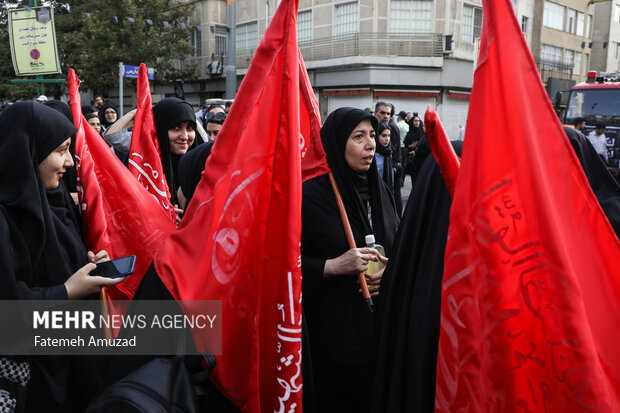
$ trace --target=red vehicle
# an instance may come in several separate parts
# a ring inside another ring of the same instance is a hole
[[[618,175],[620,159],[620,79],[617,74],[599,74],[595,71],[589,71],[586,82],[575,85],[571,91],[569,97],[564,120],[565,125],[573,126],[576,119],[580,117],[586,119],[586,136],[593,130],[596,123],[601,122],[606,126],[605,135],[607,139],[607,151],[609,162],[608,167],[618,180]]]

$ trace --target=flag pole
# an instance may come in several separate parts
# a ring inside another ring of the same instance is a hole
[[[101,313],[105,320],[109,320],[108,296],[107,294],[106,287],[103,287],[100,291],[100,305]],[[112,338],[113,340],[113,335],[112,330],[109,324],[103,323],[103,329],[104,337],[109,343]]]
[[[347,239],[350,248],[357,248],[350,224],[342,198],[332,172],[329,172],[329,177],[337,202]],[[361,287],[364,299],[367,304],[370,311],[374,311],[373,304],[363,271],[358,274],[358,280]]]

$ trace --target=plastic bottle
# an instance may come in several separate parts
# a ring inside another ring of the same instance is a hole
[[[385,252],[384,247],[380,245],[375,243],[375,238],[373,234],[370,234],[365,236],[366,247],[375,249],[383,256],[385,256]],[[380,261],[368,261],[368,267],[365,273],[369,275],[373,274],[379,271],[383,268],[383,263]]]

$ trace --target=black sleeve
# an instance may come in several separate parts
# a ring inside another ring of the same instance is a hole
[[[68,299],[67,292],[64,284],[43,288],[30,288],[25,282],[21,281],[16,278],[16,270],[14,267],[14,259],[10,243],[9,230],[4,214],[0,212],[0,244],[0,299],[7,300],[64,300]]]

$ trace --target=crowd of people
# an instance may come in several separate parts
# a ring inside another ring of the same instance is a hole
[[[303,280],[304,344],[303,365],[305,411],[338,412],[433,411],[443,258],[449,224],[450,198],[430,148],[420,114],[396,110],[391,103],[379,101],[373,111],[347,107],[334,110],[325,120],[320,134],[329,165],[342,196],[357,247],[350,248],[329,176],[321,175],[303,183],[301,262]],[[46,101],[16,103],[0,114],[0,280],[0,298],[5,300],[28,299],[88,299],[104,286],[123,282],[123,278],[111,279],[89,275],[96,263],[109,259],[106,251],[87,251],[82,240],[80,215],[71,193],[75,191],[74,159],[71,155],[74,131],[70,108],[65,103]],[[83,411],[105,381],[99,368],[67,357],[0,358],[0,403],[9,411]],[[227,115],[227,108],[219,104],[205,105],[197,113],[189,103],[177,98],[165,98],[154,105],[153,112],[164,174],[180,218],[198,183],[208,156]],[[575,128],[566,131],[585,169],[591,185],[616,233],[620,232],[620,187],[609,175],[596,147]],[[120,118],[116,104],[98,95],[92,105],[81,108],[87,122],[105,141],[126,166],[135,109]],[[156,299],[171,297],[155,273],[146,274],[136,298]],[[384,263],[382,270],[365,277],[376,309],[372,313],[361,296],[357,275],[367,271],[371,261]],[[405,175],[409,175],[414,189],[402,214],[401,192]],[[376,249],[365,246],[365,236],[372,235],[384,248],[385,256]],[[235,411],[234,406],[219,402],[217,411]],[[69,390],[84,387],[84,377],[91,381],[90,391]],[[458,153],[463,143],[454,142]],[[599,137],[605,131],[597,129],[594,133]]]

